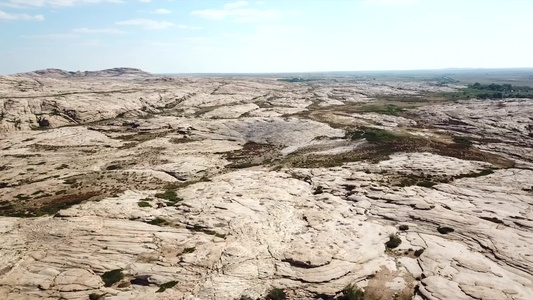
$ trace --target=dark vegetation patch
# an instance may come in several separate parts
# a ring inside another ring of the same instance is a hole
[[[286,299],[286,294],[283,289],[275,288],[271,290],[270,290],[266,297],[267,300],[282,300]]]
[[[226,167],[233,169],[238,169],[261,165],[266,164],[270,162],[279,156],[278,147],[268,144],[261,144],[253,142],[246,142],[241,149],[225,153],[224,158],[232,163]]]
[[[164,283],[160,285],[159,284],[159,289],[155,292],[158,293],[163,292],[167,289],[173,288],[179,282],[175,281],[171,281]]]
[[[171,223],[165,219],[158,217],[155,218],[155,219],[145,222],[152,225],[161,226],[169,225]]]
[[[309,82],[318,80],[319,79],[314,79],[298,77],[295,77],[291,78],[285,78],[277,79],[277,81],[292,82]]]
[[[489,84],[481,84],[477,82],[476,83],[468,85],[468,87],[455,92],[449,92],[441,93],[441,95],[450,100],[465,99],[491,99],[514,98],[533,98],[533,87],[527,86],[519,86],[508,84],[497,84],[493,83]]]
[[[140,201],[142,200],[138,201],[138,206],[141,207],[152,207],[152,206],[149,202],[145,201]]]
[[[406,108],[403,108],[399,106],[394,104],[390,104],[378,105],[372,104],[374,105],[367,105],[363,106],[360,108],[361,112],[373,112],[381,114],[396,116],[402,115],[400,114],[405,111]]]
[[[399,230],[404,231],[405,231],[409,230],[409,226],[404,224],[399,226]]]
[[[286,167],[299,167],[304,168],[327,167],[332,167],[339,166],[347,162],[361,161],[364,160],[374,163],[389,159],[392,154],[399,152],[428,152],[444,156],[454,157],[467,160],[484,161],[507,168],[515,165],[512,161],[491,153],[483,152],[473,147],[465,148],[463,144],[453,143],[448,143],[423,137],[396,133],[381,129],[364,127],[346,129],[346,138],[354,140],[366,139],[368,143],[348,152],[332,155],[319,155],[308,153],[304,150],[297,151],[286,156],[283,160],[274,162]],[[413,180],[399,184],[402,186],[414,185],[420,182],[421,185],[428,187],[434,185],[430,182],[437,182],[434,180],[428,180],[424,177],[419,176]],[[484,172],[479,174],[471,174],[471,176],[483,176]]]
[[[155,194],[155,197],[167,200],[166,204],[170,206],[174,205],[178,202],[182,201],[183,199],[177,196],[177,194],[175,190],[173,189],[168,189],[164,192]]]
[[[164,137],[170,133],[170,131],[159,132],[155,132],[151,131],[149,132],[138,132],[133,134],[129,134],[116,137],[118,139],[123,140],[121,141],[136,142],[143,142],[151,140],[158,138]]]
[[[186,254],[195,252],[196,248],[194,247],[187,247],[189,248],[185,248],[182,253],[182,254]]]
[[[390,234],[389,236],[389,240],[385,243],[385,246],[389,249],[393,249],[398,247],[402,242],[401,238],[394,234]]]
[[[342,296],[337,299],[344,300],[363,300],[365,299],[365,295],[364,291],[360,289],[357,285],[351,284],[347,286],[342,290]]]
[[[101,277],[105,285],[105,287],[110,287],[114,284],[120,281],[124,278],[124,274],[122,273],[122,269],[116,269],[114,270],[108,271],[102,274]]]
[[[226,238],[226,234],[222,234],[203,226],[196,224],[192,226],[186,226],[186,228],[192,231],[205,233],[206,234],[211,235],[224,239]]]
[[[99,300],[103,299],[104,295],[102,294],[95,293],[91,293],[89,296],[89,300]]]
[[[44,194],[43,197],[38,196],[37,198],[49,197],[49,198],[35,205],[24,205],[21,203],[15,203],[5,207],[0,207],[0,216],[25,217],[36,217],[46,215],[54,215],[59,211],[65,209],[82,202],[101,195],[100,192],[95,191],[76,194],[65,194],[66,192],[60,191],[56,195]],[[26,198],[30,200],[30,197]]]
[[[414,255],[415,257],[419,257],[423,254],[425,250],[424,248],[419,248],[421,249],[418,249],[414,251]]]

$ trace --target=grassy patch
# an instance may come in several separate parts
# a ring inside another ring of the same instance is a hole
[[[224,234],[219,233],[213,230],[211,230],[197,224],[196,224],[193,226],[187,228],[190,230],[198,232],[202,232],[206,234],[211,235],[224,239],[226,238],[226,235]]]
[[[118,282],[124,278],[124,274],[122,273],[122,269],[116,269],[114,270],[108,271],[101,275],[101,277],[106,287],[109,287]]]
[[[359,127],[359,130],[347,131],[347,136],[353,140],[358,140],[363,138],[370,142],[377,143],[382,143],[386,142],[395,141],[402,138],[401,136],[392,133],[386,130],[376,128],[366,127]]]
[[[459,147],[467,149],[471,147],[472,145],[472,141],[465,137],[459,136],[454,136],[452,139]]]
[[[476,83],[467,86],[468,87],[455,92],[449,92],[441,93],[442,96],[450,100],[467,99],[491,99],[514,98],[533,98],[533,87],[527,86],[517,86],[509,84],[481,84],[476,82]]]
[[[366,105],[362,107],[361,108],[362,111],[367,112],[373,112],[383,114],[396,116],[400,115],[400,113],[404,111],[404,109],[396,105],[392,104],[386,104],[384,105]]]
[[[173,202],[177,202],[182,200],[184,200],[178,197],[177,198],[177,193],[172,189],[168,189],[164,192],[155,194],[155,197]]]
[[[171,281],[164,283],[160,285],[159,284],[159,288],[156,292],[156,293],[160,293],[166,291],[164,290],[169,289],[175,286],[178,282],[176,281]]]

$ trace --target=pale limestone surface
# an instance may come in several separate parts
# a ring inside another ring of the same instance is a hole
[[[368,299],[463,299],[533,299],[533,189],[529,132],[531,101],[513,99],[496,102],[468,101],[443,105],[430,105],[414,110],[416,121],[407,115],[397,116],[348,112],[348,106],[374,102],[377,94],[421,96],[426,92],[453,91],[456,86],[444,87],[429,83],[327,81],[288,83],[269,78],[168,78],[128,76],[111,80],[50,70],[50,75],[0,76],[0,162],[0,208],[3,213],[17,207],[18,216],[0,217],[0,299],[87,299],[92,293],[111,299],[238,299],[242,296],[263,299],[272,288],[283,288],[290,299],[331,299],[352,282],[365,290]],[[367,140],[347,140],[345,129],[363,125],[452,143],[449,134],[477,137],[475,146],[513,161],[513,166],[435,154],[425,148],[391,154],[376,161],[343,162],[334,167],[296,168],[283,165],[284,160],[317,156],[332,159],[358,151],[369,151]],[[48,215],[21,217],[24,211],[55,203],[75,204]],[[102,273],[121,268],[125,279],[105,288]],[[175,203],[158,197],[170,183],[177,193]],[[434,181],[432,187],[397,183],[412,178]],[[398,236],[403,242],[395,249],[385,248],[391,234]],[[44,115],[52,128],[29,130]],[[177,280],[177,285],[157,294],[160,285]],[[258,165],[246,164],[248,157],[262,158]],[[445,226],[454,230],[446,234],[437,231]]]

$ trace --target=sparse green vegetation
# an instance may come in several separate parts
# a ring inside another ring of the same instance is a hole
[[[338,299],[342,300],[364,300],[365,292],[358,287],[358,286],[354,284],[349,284],[351,285],[346,286],[342,291],[343,296]]]
[[[155,197],[162,199],[168,200],[172,202],[177,202],[182,200],[184,200],[178,197],[177,198],[177,193],[172,189],[168,189],[163,193],[159,193],[155,194]]]
[[[307,79],[299,77],[295,77],[291,78],[286,78],[278,79],[278,81],[293,82],[306,82],[315,81],[318,79]]]
[[[393,249],[398,247],[402,242],[401,238],[394,234],[390,234],[389,237],[389,242],[388,240],[385,244],[388,249]]]
[[[152,220],[147,222],[149,224],[160,226],[169,225],[170,223],[170,222],[162,218],[158,217]]]
[[[533,98],[533,87],[527,86],[517,86],[509,84],[497,84],[493,83],[489,84],[481,84],[477,82],[459,91],[442,93],[442,96],[452,100],[457,99],[469,99],[473,98],[480,99],[491,99],[514,98]]]
[[[357,130],[353,131],[348,131],[347,134],[352,140],[357,140],[363,138],[370,142],[376,143],[380,143],[393,141],[403,138],[386,130],[377,128],[365,127],[361,127]]]
[[[466,149],[471,147],[472,145],[472,143],[468,138],[460,136],[454,136],[453,139],[454,142],[459,146]]]
[[[187,228],[193,231],[200,232],[202,232],[206,234],[215,236],[221,238],[226,238],[226,235],[224,234],[219,233],[213,230],[211,230],[197,224],[196,224],[193,226]]]
[[[164,290],[169,289],[175,286],[178,282],[176,281],[172,281],[164,283],[160,285],[159,284],[159,288],[156,292],[156,293],[160,293],[166,291]]]
[[[267,300],[282,300],[286,299],[286,294],[283,289],[275,288],[271,290],[266,297]]]
[[[387,104],[383,105],[367,105],[362,107],[361,110],[365,112],[373,112],[383,114],[396,116],[400,115],[400,113],[404,111],[404,109],[396,105],[392,104]]]
[[[138,201],[138,206],[141,207],[152,207],[152,206],[149,202],[143,201]]]
[[[110,287],[111,286],[117,282],[121,281],[124,278],[124,274],[122,273],[122,269],[116,269],[114,270],[108,271],[102,274],[101,277],[106,287]]]

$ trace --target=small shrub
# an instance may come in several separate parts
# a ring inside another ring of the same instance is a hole
[[[147,222],[149,224],[160,226],[171,224],[166,220],[162,218],[158,217],[152,220]]]
[[[438,226],[437,231],[442,234],[447,234],[455,231],[453,230],[455,229],[448,227],[439,227]]]
[[[164,290],[169,289],[175,286],[178,282],[176,281],[172,281],[164,283],[160,285],[159,284],[159,288],[156,292],[156,293],[160,293],[166,291]]]
[[[101,277],[105,284],[105,287],[109,287],[113,285],[114,283],[118,282],[124,278],[124,274],[122,273],[122,269],[116,269],[104,273]]]
[[[155,197],[175,202],[176,202],[182,199],[178,198],[176,192],[172,189],[168,189],[163,193],[159,193],[155,194]]]
[[[418,186],[430,188],[436,185],[437,183],[430,181],[423,180],[425,181],[418,182],[417,185]]]
[[[275,288],[274,287],[268,294],[266,298],[268,300],[282,300],[286,299],[286,295],[283,289]]]
[[[414,256],[419,257],[422,255],[425,250],[424,248],[420,248],[422,249],[418,249],[414,251]]]
[[[194,247],[188,247],[190,248],[185,248],[182,253],[183,254],[192,253],[197,249]]]
[[[347,286],[342,290],[343,296],[339,299],[344,300],[363,300],[364,298],[364,293],[357,285],[351,284]]]
[[[149,203],[144,201],[139,201],[138,204],[139,207],[151,207],[153,206]]]
[[[402,241],[399,237],[394,234],[390,234],[389,237],[389,241],[386,242],[386,247],[390,249],[393,249],[399,246],[402,242]]]
[[[400,229],[398,230],[405,231],[409,230],[409,226],[407,225],[400,225],[399,228]]]
[[[467,138],[458,136],[454,136],[453,139],[453,140],[456,144],[462,148],[470,148],[472,144],[472,142]]]
[[[98,300],[102,298],[103,296],[103,295],[95,293],[91,293],[89,296],[89,300]]]
[[[317,186],[313,194],[315,195],[322,194],[323,192],[323,187],[319,185],[320,186]]]

